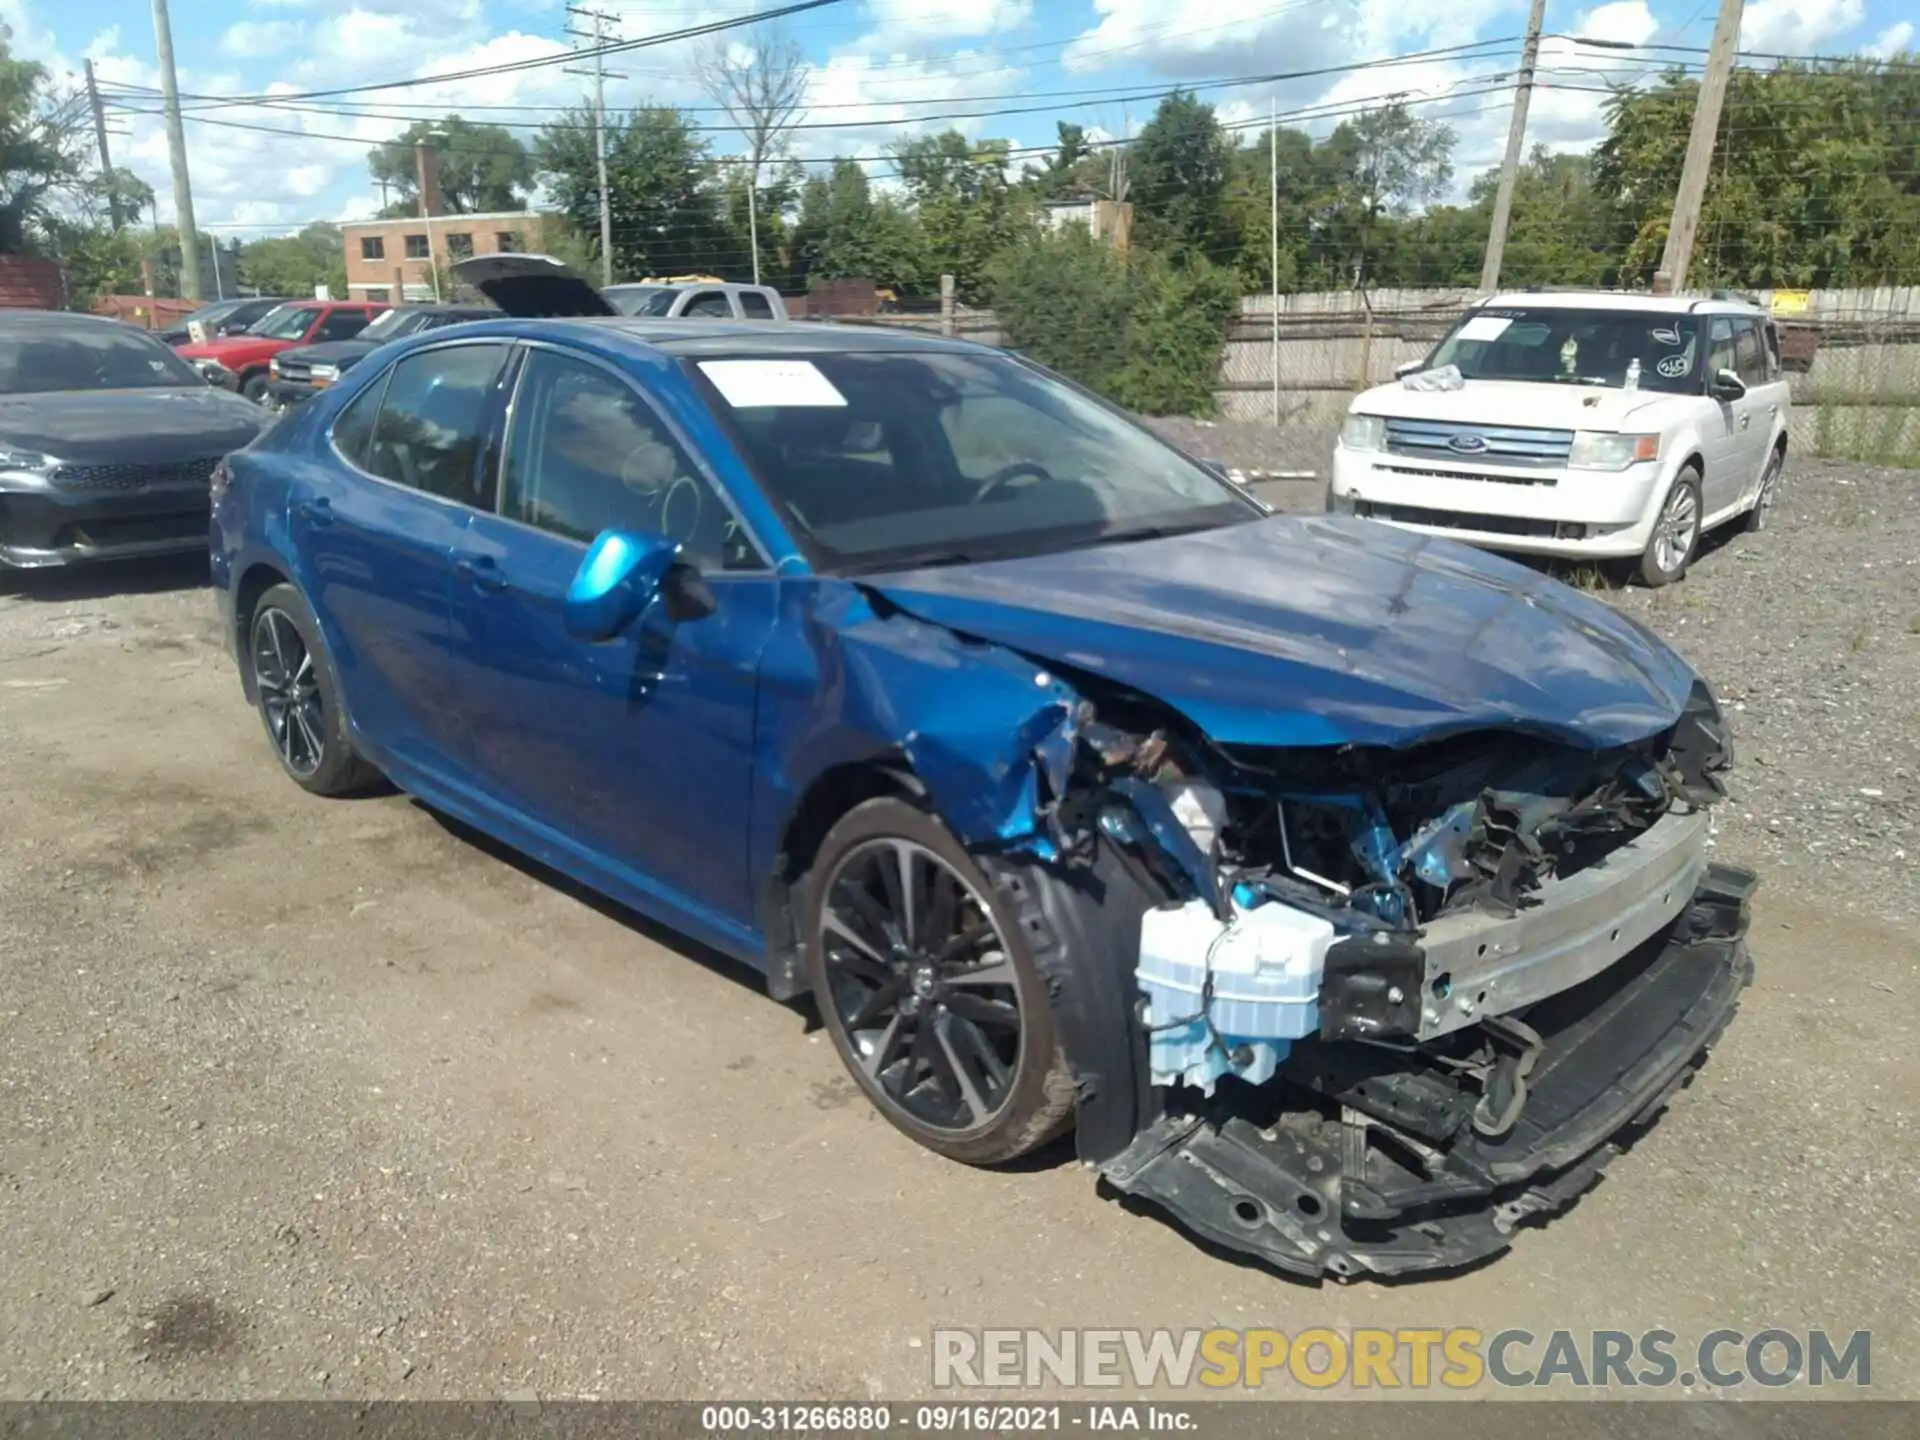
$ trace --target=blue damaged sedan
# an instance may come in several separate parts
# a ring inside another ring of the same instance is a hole
[[[1343,516],[1281,516],[1105,403],[1015,355],[956,341],[869,327],[622,319],[587,285],[541,257],[484,257],[468,275],[506,314],[395,343],[224,463],[215,477],[212,552],[223,625],[276,764],[307,791],[337,796],[383,779],[626,905],[753,966],[777,1000],[810,996],[852,1079],[900,1132],[957,1162],[1003,1163],[1065,1135],[1108,1183],[1214,1243],[1310,1278],[1444,1272],[1504,1250],[1521,1224],[1563,1209],[1693,1074],[1753,975],[1744,941],[1753,875],[1711,859],[1709,831],[1732,751],[1715,697],[1683,661],[1630,619],[1537,573],[1466,547]]]

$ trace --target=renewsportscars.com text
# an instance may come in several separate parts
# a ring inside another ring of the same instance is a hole
[[[1717,1329],[1688,1342],[1671,1330],[1495,1331],[1457,1327],[1424,1329],[1310,1328],[1291,1335],[1275,1329],[1133,1330],[936,1329],[933,1333],[932,1378],[935,1388],[1153,1387],[1354,1389],[1603,1388],[1867,1387],[1871,1384],[1870,1332]]]

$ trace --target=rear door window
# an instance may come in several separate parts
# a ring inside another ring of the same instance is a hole
[[[725,292],[713,290],[699,292],[690,300],[682,312],[686,316],[731,318],[733,312]]]
[[[1750,387],[1766,383],[1768,376],[1765,349],[1759,321],[1740,319],[1734,322],[1735,368],[1741,380]]]
[[[371,318],[367,312],[358,310],[333,310],[322,320],[313,337],[316,342],[348,339],[358,335],[369,323]]]
[[[489,421],[492,390],[508,352],[506,344],[451,345],[409,356],[393,366],[361,467],[374,475],[442,498],[484,507],[488,504],[478,463]]]
[[[774,319],[774,313],[766,296],[756,291],[742,291],[740,296],[743,312],[746,318],[763,319]]]

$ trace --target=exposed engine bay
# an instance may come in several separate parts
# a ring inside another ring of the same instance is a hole
[[[1751,969],[1740,945],[1752,875],[1710,863],[1710,806],[1721,797],[1731,748],[1712,694],[1700,685],[1673,727],[1637,743],[1598,751],[1519,731],[1466,731],[1401,751],[1349,747],[1290,751],[1228,748],[1120,702],[1080,705],[1040,747],[1032,848],[1067,868],[1104,848],[1160,901],[1142,917],[1135,974],[1137,1043],[1153,1091],[1131,1144],[1100,1162],[1110,1184],[1160,1203],[1206,1234],[1308,1275],[1446,1268],[1503,1248],[1520,1219],[1558,1209],[1597,1178],[1619,1129],[1658,1110],[1729,1015]]]

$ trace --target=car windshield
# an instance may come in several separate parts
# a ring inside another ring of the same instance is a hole
[[[831,565],[870,569],[1007,557],[1237,523],[1265,513],[1236,488],[1103,404],[1055,378],[1006,356],[875,351],[781,356],[702,356],[690,362],[714,405],[733,424],[763,485]]]
[[[618,311],[629,316],[667,316],[679,291],[676,287],[636,286],[616,288],[607,292],[607,297]]]
[[[310,308],[283,305],[271,311],[249,329],[248,334],[258,337],[281,340],[296,340],[302,338],[314,324],[315,312]]]
[[[369,341],[380,342],[411,333],[424,327],[428,317],[428,312],[413,310],[388,310],[377,317],[361,330],[357,338]]]
[[[182,328],[198,323],[210,328],[233,317],[241,308],[240,302],[232,301],[223,301],[202,307],[190,313],[176,323]]]
[[[1485,308],[1474,311],[1446,337],[1428,360],[1429,369],[1454,364],[1466,379],[1520,381],[1623,388],[1633,360],[1639,360],[1638,387],[1672,393],[1692,393],[1701,389],[1697,365],[1699,323],[1696,316],[1666,312],[1540,306]]]
[[[126,326],[91,324],[65,329],[38,326],[9,335],[0,348],[0,394],[16,395],[205,385],[203,378],[164,343]]]

